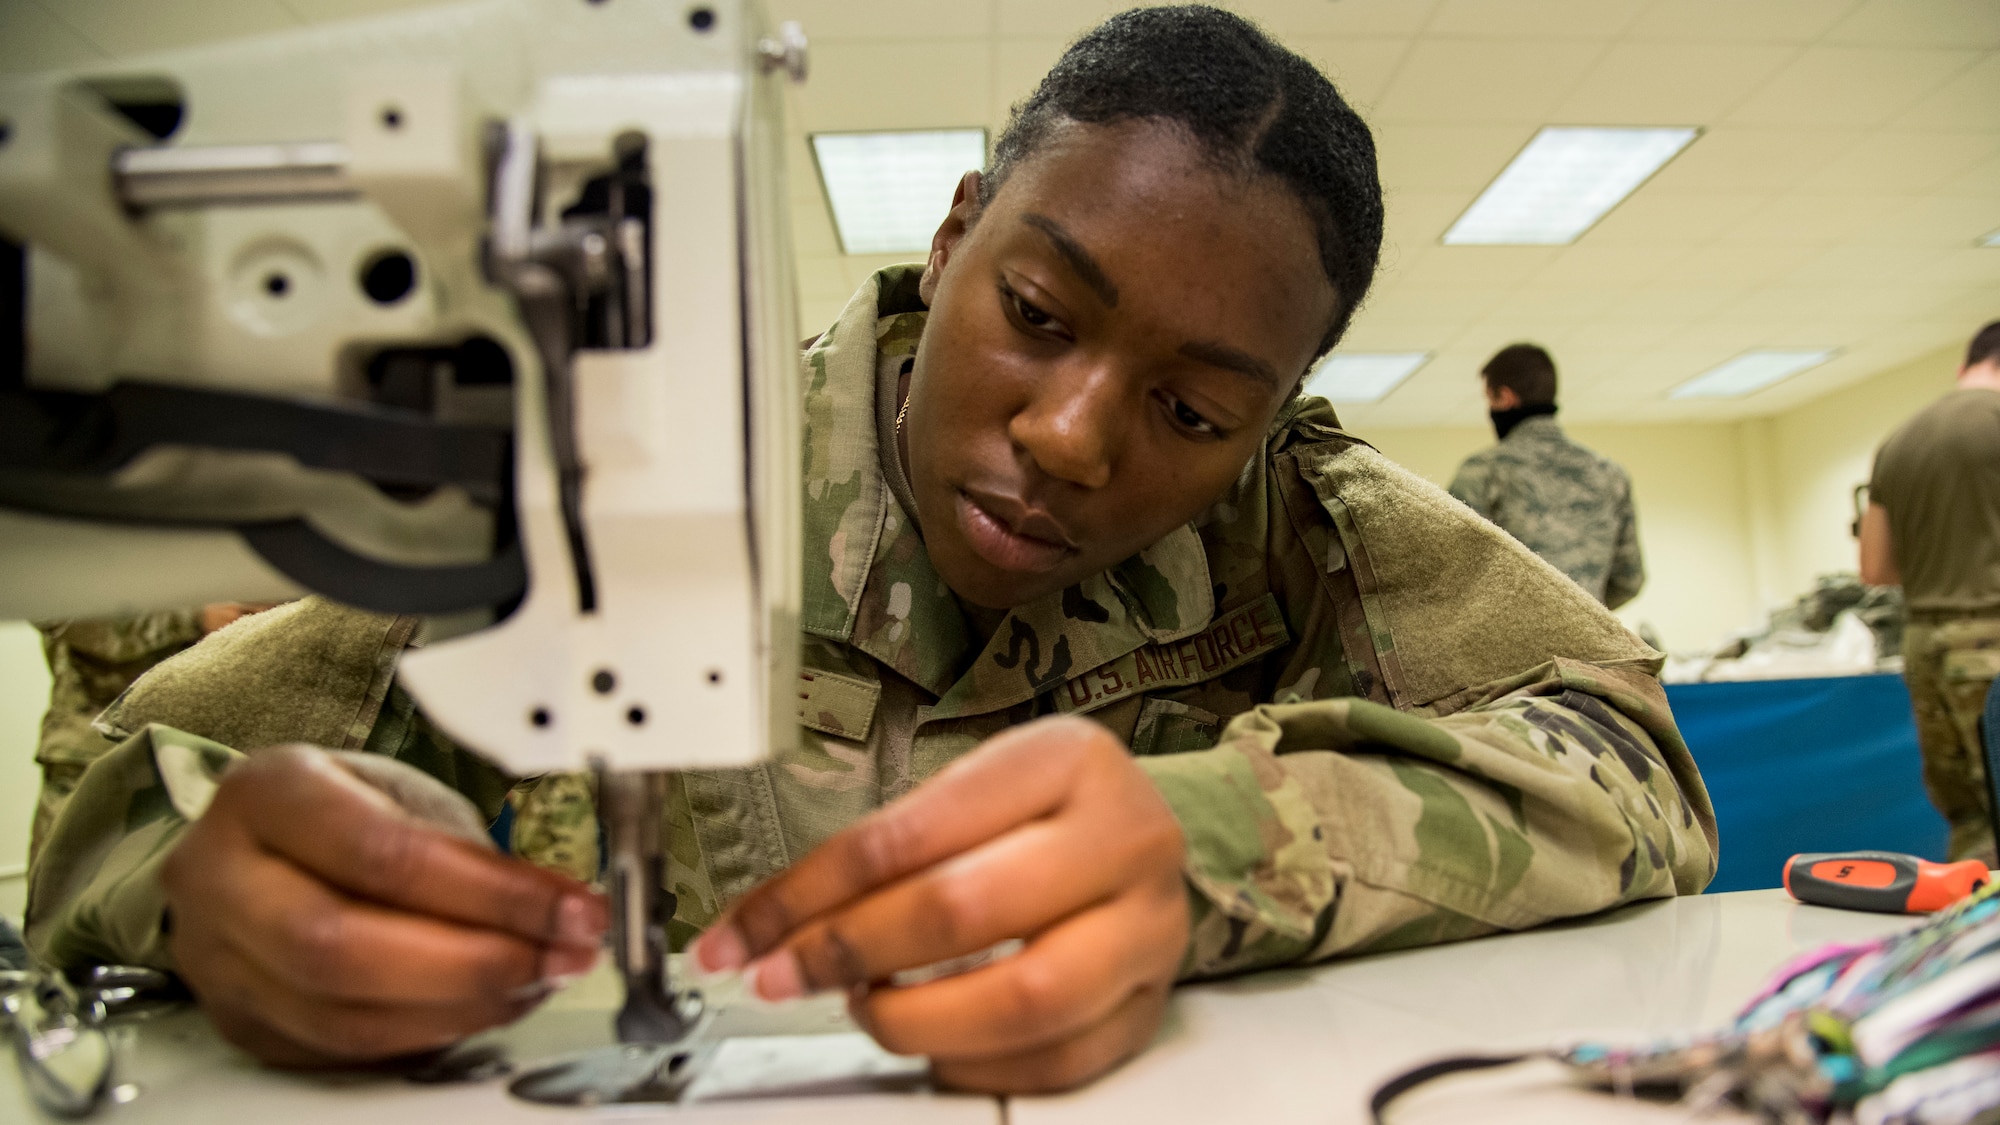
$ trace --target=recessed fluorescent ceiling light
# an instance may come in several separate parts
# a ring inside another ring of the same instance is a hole
[[[815,160],[843,249],[850,254],[920,252],[928,248],[934,232],[949,211],[954,188],[965,172],[984,168],[987,136],[984,129],[814,134],[811,138]]]
[[[1334,402],[1359,403],[1380,400],[1429,359],[1427,351],[1406,353],[1341,353],[1330,356],[1308,376],[1304,393],[1320,395]]]
[[[1543,128],[1445,233],[1444,244],[1566,244],[1574,241],[1696,137],[1697,128],[1550,127]]]
[[[1674,388],[1670,393],[1670,398],[1721,397],[1738,397],[1763,389],[1795,374],[1826,362],[1836,353],[1830,349],[1815,350],[1757,350],[1748,352],[1710,370]]]
[[[2000,230],[1996,230],[1985,237],[1982,241],[1982,245],[1989,247],[2000,247]]]

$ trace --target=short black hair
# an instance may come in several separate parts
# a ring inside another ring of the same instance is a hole
[[[1965,364],[1968,368],[1989,360],[2000,361],[2000,319],[1984,326],[1973,338],[1968,347]]]
[[[1371,132],[1323,74],[1240,16],[1207,5],[1137,8],[1112,17],[1071,45],[1030,96],[1014,107],[981,184],[981,204],[989,202],[1016,166],[1036,152],[1064,120],[1099,125],[1130,119],[1164,120],[1182,127],[1226,167],[1280,178],[1304,204],[1315,229],[1322,266],[1335,291],[1339,308],[1318,349],[1323,355],[1339,341],[1371,285],[1378,262],[1383,229],[1383,205]]]
[[[1555,403],[1557,388],[1557,375],[1554,361],[1546,350],[1532,343],[1516,343],[1501,349],[1481,369],[1482,377],[1490,388],[1512,388],[1524,406],[1547,405]]]

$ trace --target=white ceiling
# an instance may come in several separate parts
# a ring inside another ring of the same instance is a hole
[[[1351,425],[1473,423],[1484,417],[1473,374],[1489,353],[1519,338],[1549,346],[1562,370],[1566,416],[1588,420],[1721,419],[1776,412],[1934,349],[1958,344],[2000,312],[2000,251],[1975,242],[2000,226],[2000,0],[1236,0],[1229,4],[1326,69],[1376,129],[1390,223],[1382,273],[1345,346],[1356,350],[1433,351],[1434,360],[1381,403],[1342,408]],[[812,40],[812,80],[792,96],[792,193],[803,316],[808,331],[825,324],[869,271],[896,259],[841,255],[802,139],[808,131],[986,125],[995,132],[1069,40],[1124,4],[1090,0],[767,0],[775,16],[801,20]],[[1699,124],[1705,135],[1570,247],[1442,247],[1442,231],[1543,124]],[[427,0],[0,0],[0,72],[76,63],[431,1]],[[1751,347],[1838,347],[1835,361],[1744,400],[1668,401],[1669,388]]]

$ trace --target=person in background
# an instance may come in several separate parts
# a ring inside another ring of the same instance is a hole
[[[1450,494],[1502,528],[1609,608],[1616,608],[1636,597],[1645,580],[1629,478],[1623,468],[1569,439],[1555,421],[1557,376],[1552,357],[1538,345],[1519,343],[1501,349],[1480,372],[1498,443],[1467,458],[1449,486]]]
[[[92,727],[93,720],[142,674],[218,629],[269,606],[238,603],[216,604],[109,618],[63,620],[38,624],[52,681],[49,707],[43,717],[36,755],[44,779],[31,829],[30,856],[37,854],[54,815],[91,761],[114,745]]]
[[[1988,689],[2000,667],[2000,320],[1975,334],[1957,376],[1957,388],[1904,423],[1876,453],[1860,535],[1860,573],[1865,584],[1902,586],[1908,615],[1904,643],[1905,674],[1917,726],[1926,790],[1950,826],[1950,859],[1978,856],[1995,863],[1995,840],[1988,807],[1979,720]]]

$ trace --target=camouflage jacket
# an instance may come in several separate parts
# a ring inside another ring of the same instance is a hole
[[[199,609],[189,608],[115,618],[62,620],[38,625],[51,678],[50,702],[42,720],[36,754],[44,782],[31,829],[30,857],[38,851],[55,813],[92,760],[109,748],[103,736],[91,727],[93,719],[143,673],[201,639]]]
[[[1501,442],[1466,459],[1448,488],[1450,494],[1502,528],[1613,609],[1636,597],[1645,579],[1629,478],[1621,467],[1569,439],[1551,416],[1536,416],[1520,421]]]
[[[1234,488],[1203,517],[1111,571],[1009,613],[983,647],[930,562],[918,532],[880,477],[875,400],[879,374],[913,354],[925,320],[912,269],[878,273],[805,356],[807,435],[801,738],[756,769],[680,775],[672,802],[669,883],[679,897],[678,945],[740,893],[995,733],[1044,713],[1084,713],[1125,739],[1185,827],[1194,933],[1183,975],[1195,976],[1516,929],[1641,898],[1698,892],[1715,869],[1714,814],[1655,677],[1660,659],[1559,574],[1435,489],[1341,431],[1323,399],[1292,402]],[[215,682],[224,661],[269,679],[274,663],[298,665],[258,697],[279,700],[315,684],[282,736],[398,754],[436,737],[412,708],[363,736],[357,713],[398,714],[390,675],[400,643],[386,621],[311,601],[271,613],[183,670],[167,664],[106,717],[128,738],[81,788],[30,888],[30,943],[51,960],[102,957],[160,963],[158,887],[132,867],[155,862],[235,746],[276,741],[270,718],[288,708],[189,705]],[[577,838],[589,792],[573,778],[541,783],[573,786],[549,814],[515,811],[515,850],[536,855],[524,832]],[[280,655],[315,635],[310,661]]]

